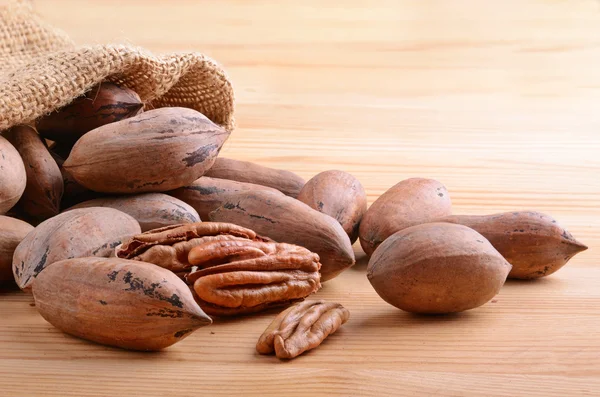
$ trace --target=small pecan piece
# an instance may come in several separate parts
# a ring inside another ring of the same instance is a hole
[[[271,242],[222,240],[206,242],[191,249],[189,256],[189,263],[201,269],[186,275],[186,281],[193,286],[197,302],[208,313],[218,316],[223,316],[252,313],[276,306],[286,305],[302,299],[320,289],[319,256],[302,247],[289,244]]]
[[[132,237],[116,249],[116,257],[137,260],[152,263],[174,272],[190,286],[199,305],[212,315],[225,316],[257,312],[271,307],[289,304],[303,299],[320,288],[320,269],[319,256],[300,246],[280,243],[258,236],[252,230],[231,224],[206,222],[176,226],[171,226],[146,232]]]
[[[315,348],[321,344],[325,338],[334,332],[349,319],[349,311],[340,304],[321,300],[312,300],[299,303],[287,309],[278,315],[261,336],[257,342],[256,349],[260,354],[270,354],[274,352],[279,359],[291,359],[308,350]]]

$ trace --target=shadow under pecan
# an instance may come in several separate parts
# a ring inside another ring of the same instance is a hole
[[[312,300],[299,303],[285,310],[277,316],[261,336],[258,341],[256,347],[257,352],[261,354],[270,354],[275,353],[279,359],[290,359],[318,346],[331,334],[349,319],[349,311],[340,304],[321,300]]]
[[[117,257],[150,262],[175,272],[190,286],[198,303],[207,313],[217,316],[227,316],[252,313],[278,306],[286,305],[303,299],[320,288],[320,269],[319,256],[300,246],[280,243],[258,236],[251,230],[231,224],[206,222],[162,228],[140,234],[124,242],[116,251]]]

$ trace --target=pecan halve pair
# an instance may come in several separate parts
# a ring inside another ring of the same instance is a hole
[[[303,299],[320,288],[320,268],[319,257],[305,248],[289,244],[277,243],[269,239],[258,236],[251,230],[231,224],[205,222],[158,229],[137,235],[126,241],[116,251],[117,257],[150,262],[175,272],[190,285],[197,301],[208,315],[225,316],[257,312],[271,307],[289,304]]]
[[[340,304],[321,300],[316,301],[312,300],[299,303],[287,309],[278,315],[261,336],[256,346],[256,350],[261,354],[270,354],[275,353],[279,359],[290,359],[318,346],[330,335],[349,319],[349,311]]]

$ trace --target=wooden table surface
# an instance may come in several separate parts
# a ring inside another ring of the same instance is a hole
[[[78,43],[127,42],[158,52],[200,50],[224,64],[236,88],[238,127],[221,153],[225,156],[292,170],[307,178],[326,169],[343,169],[361,179],[371,202],[396,182],[414,176],[437,178],[449,188],[456,213],[482,214],[531,208],[551,214],[590,248],[553,276],[533,282],[509,281],[493,302],[475,310],[452,316],[424,317],[401,312],[378,298],[365,277],[366,258],[357,243],[358,265],[325,285],[316,297],[339,301],[351,311],[350,321],[318,348],[288,363],[254,353],[255,342],[275,313],[214,323],[161,353],[144,354],[103,347],[65,335],[46,323],[36,312],[30,296],[17,292],[2,292],[0,299],[0,396],[54,395],[61,396],[173,395],[192,396],[254,394],[264,396],[303,395],[334,395],[569,396],[600,395],[600,26],[600,2],[592,0],[544,0],[250,1],[116,1],[36,0],[39,10],[50,22],[65,29]]]

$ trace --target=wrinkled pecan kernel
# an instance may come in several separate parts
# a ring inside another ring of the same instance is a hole
[[[320,288],[319,257],[305,248],[289,244],[255,241],[242,242],[238,241],[224,240],[207,242],[191,249],[188,259],[189,263],[201,269],[187,275],[186,280],[188,284],[192,284],[196,299],[200,306],[209,313],[222,316],[252,313],[276,306],[288,304],[303,299]]]
[[[189,285],[197,301],[208,313],[224,316],[257,312],[271,307],[289,304],[303,299],[320,288],[320,269],[319,256],[302,247],[289,244],[276,243],[269,239],[258,236],[251,230],[231,224],[206,222],[200,223],[165,227],[137,235],[124,242],[116,251],[117,257],[149,262],[173,271]]]
[[[318,346],[331,334],[349,319],[349,311],[340,304],[321,300],[312,300],[299,303],[285,310],[277,316],[257,341],[256,350],[261,354],[270,354],[274,352],[279,359],[290,359]]]
[[[116,249],[116,256],[120,258],[137,260],[150,262],[178,273],[186,270],[191,267],[187,259],[190,249],[195,246],[216,239],[221,240],[225,239],[245,241],[254,240],[266,241],[267,239],[258,236],[252,230],[226,223],[206,222],[169,226],[152,230],[133,236]]]

